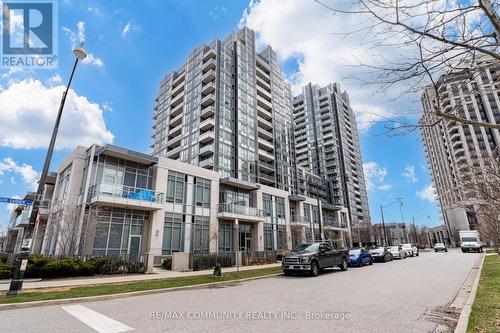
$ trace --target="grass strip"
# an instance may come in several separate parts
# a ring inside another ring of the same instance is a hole
[[[469,319],[467,330],[468,333],[496,333],[500,332],[500,256],[496,255],[491,255],[485,257],[475,299]]]
[[[187,286],[191,286],[208,283],[238,280],[236,272],[224,273],[223,271],[223,276],[218,278],[208,275],[180,277],[151,280],[94,285],[88,286],[72,287],[71,289],[62,291],[30,292],[15,296],[0,296],[0,304],[6,304],[27,302],[48,300],[52,300],[117,294],[139,291],[163,289]],[[273,267],[259,269],[239,271],[239,279],[257,277],[279,273],[281,272],[281,267]]]

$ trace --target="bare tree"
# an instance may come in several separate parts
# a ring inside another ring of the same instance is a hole
[[[0,231],[0,253],[5,252],[6,252],[7,248],[7,244],[8,242],[7,233],[4,231]]]
[[[406,85],[402,94],[421,92],[424,87],[431,85],[436,92],[443,83],[441,79],[443,75],[453,72],[465,74],[464,78],[470,79],[478,75],[485,68],[480,65],[474,66],[478,59],[486,59],[500,63],[500,18],[498,14],[500,7],[499,1],[483,0],[452,1],[444,0],[356,0],[348,1],[314,0],[337,16],[348,15],[355,15],[359,25],[351,31],[341,32],[347,37],[360,37],[366,50],[381,49],[397,50],[398,56],[396,60],[381,56],[375,60],[372,56],[370,63],[358,59],[359,65],[367,70],[355,78],[363,84],[376,84],[379,92],[386,92],[398,86]],[[485,121],[469,119],[460,114],[456,108],[443,108],[441,93],[436,93],[437,107],[433,111],[436,117],[417,124],[408,123],[404,118],[393,120],[379,116],[387,123],[390,130],[411,131],[417,128],[432,126],[443,119],[476,126],[500,129],[500,124]]]
[[[491,152],[484,152],[479,156],[473,156],[461,180],[462,184],[460,189],[462,197],[467,198],[460,204],[467,210],[472,210],[476,213],[477,223],[477,227],[480,233],[482,240],[493,244],[499,254],[500,252],[500,189],[500,147]]]
[[[63,211],[56,212],[51,214],[53,226],[51,231],[56,233],[56,238],[57,252],[61,255],[65,256],[81,254],[83,249],[87,246],[86,242],[90,241],[88,236],[95,228],[97,221],[97,216],[99,208],[96,206],[88,206],[83,213],[83,217],[81,216],[82,212],[81,207],[68,208]]]

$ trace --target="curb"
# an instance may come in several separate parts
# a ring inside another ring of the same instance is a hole
[[[282,273],[275,273],[266,275],[241,279],[237,279],[233,280],[216,282],[177,287],[156,289],[131,292],[84,297],[50,300],[16,303],[0,304],[0,311],[15,309],[53,305],[77,303],[107,300],[138,296],[171,292],[176,291],[180,291],[194,289],[201,289],[207,287],[232,283],[237,282],[243,282],[267,278],[282,275]]]
[[[465,333],[467,330],[468,323],[470,315],[475,298],[480,278],[485,257],[485,254],[483,254],[481,260],[480,266],[479,266],[477,275],[473,284],[468,298],[463,307],[455,329],[454,333]]]

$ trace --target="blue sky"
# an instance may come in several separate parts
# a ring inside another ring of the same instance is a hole
[[[412,216],[430,215],[416,221],[430,226],[440,224],[438,209],[429,188],[430,180],[418,132],[401,136],[387,136],[382,123],[369,123],[371,110],[378,110],[386,116],[392,111],[418,109],[414,96],[393,101],[389,95],[373,95],[343,80],[346,71],[341,58],[336,55],[338,48],[335,40],[317,40],[314,23],[318,14],[322,20],[332,19],[308,1],[297,0],[273,9],[280,2],[265,0],[251,4],[246,1],[66,1],[59,2],[59,68],[50,70],[24,71],[0,69],[0,196],[9,197],[23,196],[26,191],[32,190],[43,163],[51,129],[61,94],[73,62],[72,47],[82,40],[92,57],[78,67],[72,86],[74,92],[69,95],[58,139],[58,149],[53,157],[52,170],[56,167],[77,143],[106,142],[149,153],[153,102],[158,92],[159,83],[164,75],[180,66],[194,47],[217,38],[223,38],[243,24],[247,24],[258,33],[259,45],[270,43],[279,55],[284,71],[295,89],[305,82],[312,81],[321,84],[331,81],[340,81],[349,94],[360,119],[362,152],[370,187],[368,194],[373,222],[380,222],[379,204],[390,204],[397,197],[404,197],[404,215],[407,223]],[[395,205],[384,211],[387,220],[400,221],[399,206]],[[7,225],[9,215],[7,204],[0,206],[0,231]],[[333,29],[344,22],[331,22],[325,29]],[[302,29],[289,40],[292,28]],[[313,67],[322,64],[327,70]],[[300,20],[295,19],[298,12],[302,14]],[[272,24],[281,24],[279,29]]]

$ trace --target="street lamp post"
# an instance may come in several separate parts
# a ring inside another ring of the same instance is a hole
[[[403,199],[398,197],[398,198],[394,199],[397,200],[385,206],[381,204],[380,207],[381,213],[382,225],[384,237],[385,246],[387,245],[391,245],[387,238],[387,235],[385,226],[385,222],[384,218],[383,209],[388,207],[391,206],[396,203],[400,203],[401,213],[402,218],[403,218],[402,211],[402,207],[401,209]]]
[[[68,83],[62,97],[54,126],[41,175],[39,181],[36,194],[33,202],[33,206],[27,229],[27,237],[33,237],[33,232],[38,214],[40,201],[43,195],[46,178],[48,173],[57,135],[62,114],[66,98],[79,60],[82,60],[86,58],[87,54],[83,47],[83,42],[79,47],[75,48],[73,52],[75,60]],[[16,268],[13,275],[7,295],[18,295],[22,293],[23,280],[27,262],[27,257],[28,253],[24,253],[16,265]]]

